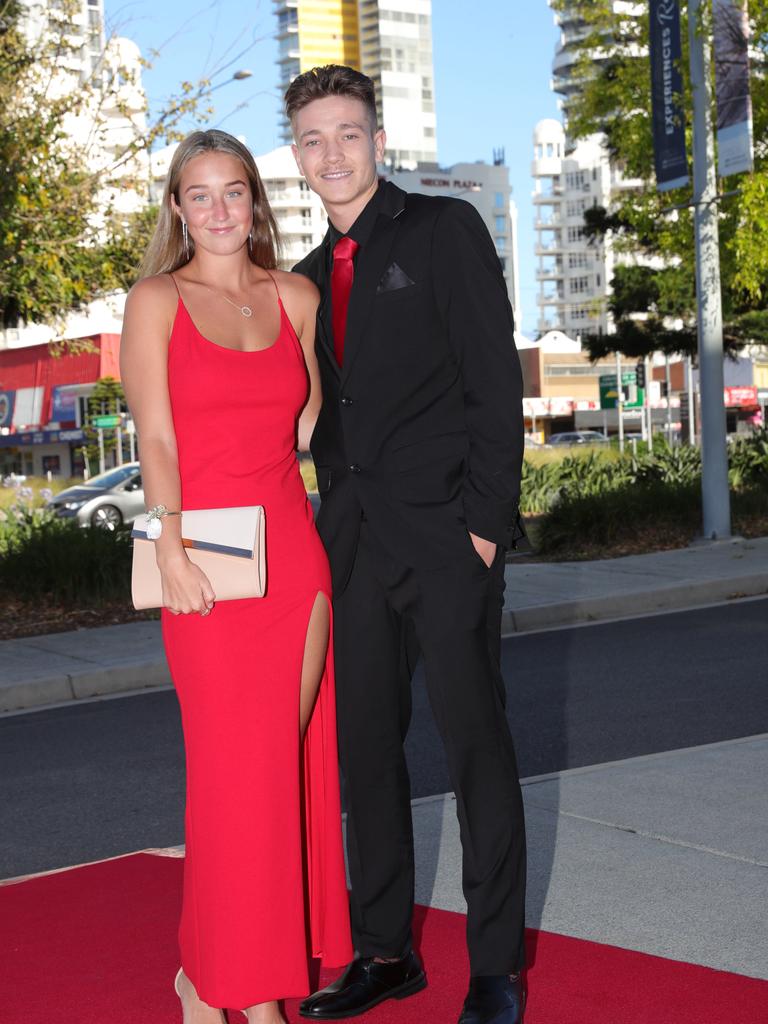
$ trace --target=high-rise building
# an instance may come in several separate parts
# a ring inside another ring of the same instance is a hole
[[[327,64],[345,64],[356,68],[360,67],[360,55],[358,21],[358,0],[273,0],[278,23],[278,46],[279,88],[283,94],[291,81],[299,74],[315,66]],[[290,125],[281,113],[281,129],[284,141],[291,142]]]
[[[580,57],[579,43],[593,30],[580,16],[577,8],[569,7],[564,11],[555,13],[555,21],[560,30],[560,36],[552,66],[552,88],[561,98],[560,104],[567,124],[568,101],[581,89],[578,64]],[[612,0],[612,7],[615,29],[621,30],[622,22],[628,19],[634,19],[647,14],[647,3],[639,3],[635,0]],[[609,50],[596,49],[590,56],[595,68],[599,68],[609,57]],[[550,7],[554,6],[554,0],[548,0]]]
[[[539,318],[538,330],[541,335],[555,328],[576,337],[581,333],[611,333],[614,325],[607,305],[617,259],[611,238],[589,240],[585,232],[584,217],[588,208],[594,206],[610,207],[618,192],[637,187],[638,183],[624,177],[617,166],[612,165],[602,135],[596,134],[574,142],[567,137],[568,104],[581,88],[579,44],[590,29],[575,12],[568,10],[554,15],[561,32],[553,63],[552,89],[560,95],[565,125],[551,118],[538,122],[534,132],[534,155],[533,164],[535,220]],[[613,0],[613,12],[617,19],[637,18],[645,6],[628,0]],[[596,50],[593,57],[595,71],[606,58],[607,51]]]
[[[136,177],[146,180],[146,158],[133,156],[127,163],[122,155],[146,132],[146,105],[141,76],[142,66],[140,49],[132,40],[120,36],[105,40],[103,0],[75,0],[73,4],[63,5],[57,0],[22,0],[21,27],[32,47],[48,44],[57,52],[47,55],[56,68],[48,95],[76,96],[83,102],[73,103],[62,119],[63,145],[69,145],[86,166],[96,172],[120,163],[120,177],[126,180]],[[121,188],[119,194],[112,189],[104,195],[103,206],[117,202],[120,210],[138,209],[148,198],[131,188]]]
[[[22,0],[22,26],[31,42],[45,33],[59,34],[63,25],[66,24],[67,49],[60,54],[59,61],[62,70],[77,73],[82,84],[100,74],[105,42],[103,0],[80,0],[70,8],[50,0]]]
[[[420,163],[434,163],[437,159],[436,122],[434,104],[434,80],[431,33],[431,0],[274,0],[278,24],[280,88],[283,93],[296,75],[315,66],[332,63],[348,64],[372,77],[376,87],[379,122],[387,131],[386,160],[390,167],[414,168]],[[281,127],[284,141],[291,141],[290,126],[284,118]]]
[[[609,246],[597,241],[591,241],[585,236],[584,215],[588,207],[608,204],[613,184],[610,165],[598,136],[592,136],[567,151],[565,131],[561,123],[552,118],[538,122],[534,132],[534,157],[533,166],[536,245],[539,317],[537,326],[539,335],[557,329],[575,337],[578,333],[606,333],[610,328],[607,306],[608,282],[613,270],[613,255]]]
[[[414,168],[420,163],[434,163],[437,159],[437,150],[431,20],[431,0],[360,0],[361,68],[375,82],[379,112],[379,120],[387,134],[386,158],[392,168]]]

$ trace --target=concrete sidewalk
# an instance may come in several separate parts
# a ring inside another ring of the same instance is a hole
[[[684,549],[595,561],[508,564],[506,571],[507,588],[502,629],[504,633],[521,632],[581,623],[601,621],[710,604],[768,593],[768,538],[749,540],[698,543]]]
[[[733,599],[768,594],[768,537],[755,540],[696,545],[687,549],[592,562],[544,563],[509,562],[506,568],[507,589],[502,628],[506,634],[678,609]],[[0,642],[0,712],[29,709],[97,696],[171,685],[162,647],[159,622],[147,622],[105,627]]]
[[[566,771],[523,781],[528,847],[527,924],[534,928],[768,980],[768,788],[768,734]],[[419,903],[463,913],[467,910],[461,891],[461,851],[453,794],[414,801],[413,811],[416,852],[416,898]]]

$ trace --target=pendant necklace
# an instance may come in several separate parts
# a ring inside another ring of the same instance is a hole
[[[239,311],[242,316],[246,318],[251,318],[253,314],[253,310],[250,306],[246,305],[239,306],[225,295],[205,283],[205,287],[218,295]]]

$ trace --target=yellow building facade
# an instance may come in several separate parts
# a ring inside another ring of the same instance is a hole
[[[341,64],[360,69],[360,53],[358,15],[358,6],[355,0],[299,0],[296,5],[298,13],[298,43],[300,71],[304,72],[314,67],[329,64]]]
[[[387,128],[387,144],[384,162],[393,169],[414,169],[421,164],[437,163],[436,115],[434,101],[434,75],[432,55],[431,0],[273,0],[277,26],[279,88],[283,94],[296,76],[318,66],[333,64],[347,65],[361,71],[372,79],[376,93],[378,122]],[[280,123],[280,135],[284,143],[292,142],[291,127],[283,114]]]

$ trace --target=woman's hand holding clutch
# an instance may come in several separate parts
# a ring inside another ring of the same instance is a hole
[[[163,559],[158,551],[158,565],[161,574],[163,598],[163,606],[168,608],[173,614],[185,614],[198,613],[204,616],[210,613],[215,603],[215,594],[208,578],[200,568],[189,560],[184,551]]]

